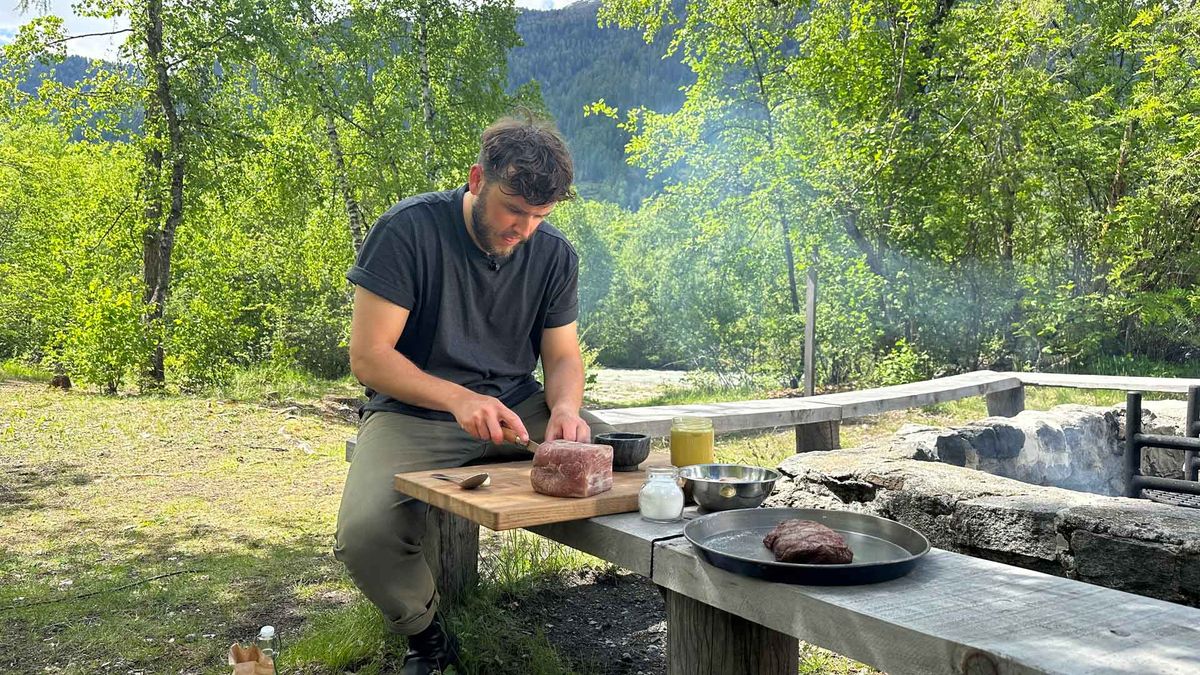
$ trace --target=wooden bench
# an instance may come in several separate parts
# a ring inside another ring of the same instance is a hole
[[[527,528],[532,532],[611,562],[652,580],[664,595],[668,620],[668,672],[672,675],[715,673],[795,674],[797,667],[799,638],[879,668],[891,675],[941,673],[988,675],[1127,673],[1135,675],[1200,673],[1200,610],[936,549],[910,575],[891,582],[863,586],[825,587],[778,584],[740,576],[706,565],[682,535],[682,524],[653,524],[632,513]],[[458,557],[451,564],[473,568],[473,560]],[[439,579],[456,577],[439,570]]]
[[[1154,392],[1167,393],[1187,393],[1189,386],[1200,386],[1200,379],[1192,378],[1171,378],[1074,374],[1046,373],[1013,373],[1026,385],[1048,387]]]
[[[974,396],[986,396],[989,415],[1012,416],[1024,409],[1023,381],[1014,374],[989,371],[976,371],[969,373],[908,384],[812,397],[755,400],[737,402],[607,409],[593,412],[620,431],[643,433],[657,437],[668,436],[673,418],[681,416],[703,416],[713,420],[717,434],[791,426],[795,427],[797,452],[840,448],[840,421],[849,419],[962,399]],[[346,442],[346,460],[352,459],[355,443],[353,439]]]
[[[673,417],[692,415],[712,418],[717,434],[792,426],[796,428],[797,452],[840,448],[840,421],[978,396],[986,396],[988,415],[1012,417],[1025,409],[1025,386],[1060,387],[1178,393],[1186,393],[1189,386],[1200,385],[1200,379],[1140,377],[981,371],[900,385],[809,397],[668,406],[654,406],[597,410],[595,414],[621,431],[644,433],[657,437],[668,436]],[[351,460],[355,443],[351,438],[346,445],[346,460]]]

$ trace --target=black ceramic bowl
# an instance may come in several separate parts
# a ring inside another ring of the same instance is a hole
[[[650,437],[644,434],[619,432],[596,435],[593,439],[593,443],[607,445],[613,448],[613,470],[620,472],[630,472],[638,470],[638,465],[647,458],[650,450]]]

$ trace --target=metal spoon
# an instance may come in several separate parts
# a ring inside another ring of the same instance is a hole
[[[453,477],[448,475],[439,473],[431,474],[431,477],[457,484],[461,488],[465,490],[471,490],[490,483],[490,476],[487,472],[482,472],[460,478]]]

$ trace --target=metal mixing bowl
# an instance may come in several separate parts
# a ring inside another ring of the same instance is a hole
[[[782,476],[779,472],[761,467],[732,464],[699,464],[682,467],[679,473],[685,484],[684,491],[691,494],[698,505],[708,511],[718,511],[759,507],[772,492],[776,481]]]

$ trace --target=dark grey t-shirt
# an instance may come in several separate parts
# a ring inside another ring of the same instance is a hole
[[[542,329],[566,325],[576,320],[578,256],[563,234],[545,222],[505,261],[493,261],[469,239],[463,215],[464,186],[456,190],[423,194],[404,200],[385,213],[370,230],[347,280],[411,311],[395,348],[425,372],[514,406],[542,388],[532,375],[540,354]],[[451,414],[406,404],[368,388],[365,410],[398,412],[431,419],[454,420]]]

